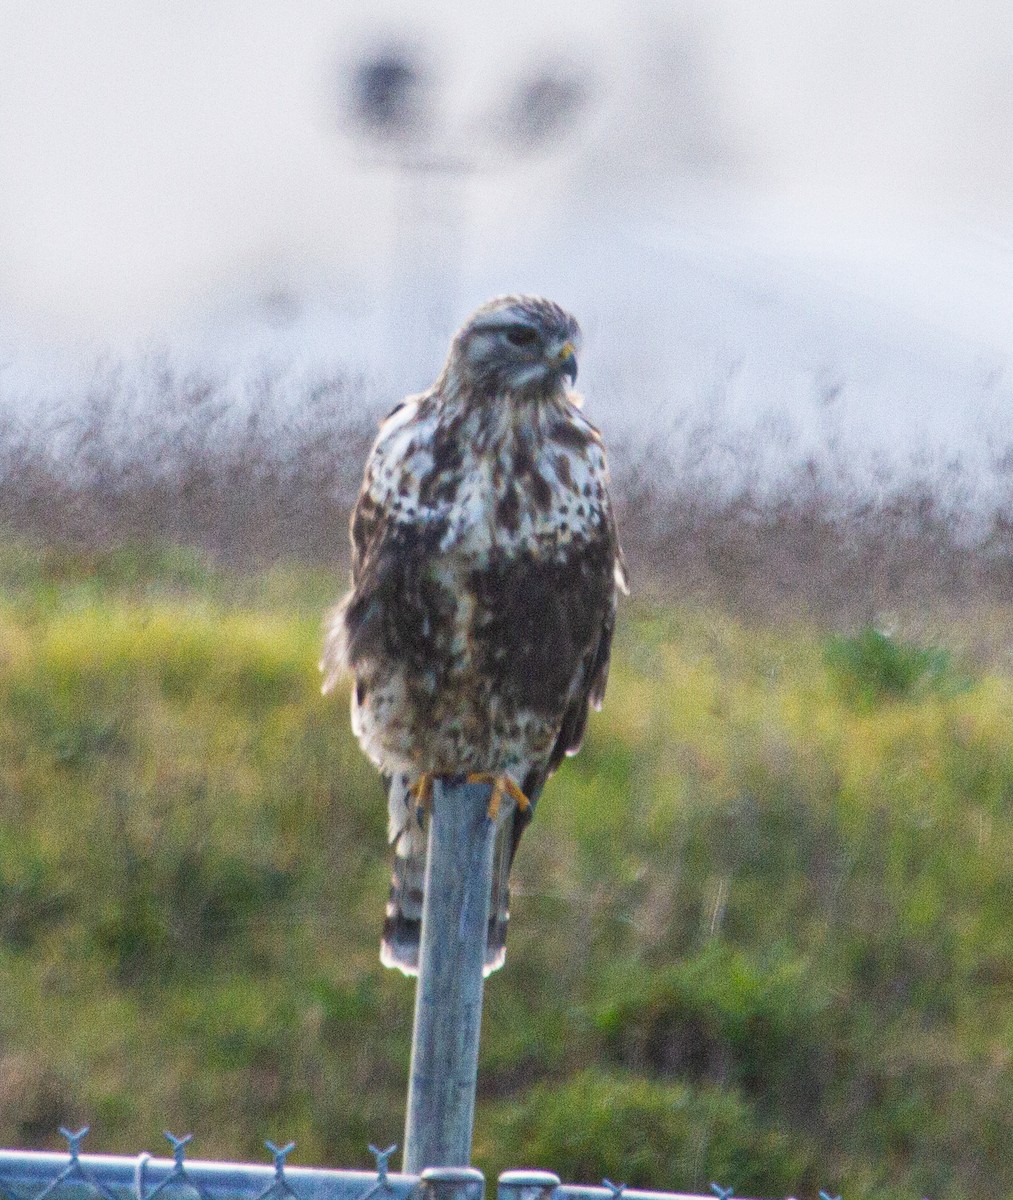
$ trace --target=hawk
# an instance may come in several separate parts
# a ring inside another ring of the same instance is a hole
[[[352,589],[328,618],[323,659],[325,694],[349,671],[353,677],[350,720],[361,747],[385,776],[395,862],[380,957],[386,965],[417,974],[426,844],[425,818],[434,778],[447,777],[491,784],[490,816],[495,818],[504,795],[517,803],[510,832],[500,829],[485,964],[486,973],[503,964],[508,913],[507,879],[517,845],[547,778],[580,745],[590,704],[600,708],[606,684],[619,589],[627,591],[626,573],[608,488],[609,477],[601,435],[580,413],[581,398],[573,391],[580,334],[575,318],[546,298],[510,295],[491,300],[473,313],[453,338],[445,366],[430,390],[401,402],[381,423],[351,519]]]

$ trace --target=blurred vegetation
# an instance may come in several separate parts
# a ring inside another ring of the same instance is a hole
[[[639,596],[691,598],[758,619],[779,619],[786,611],[828,624],[871,625],[881,613],[923,605],[979,608],[1013,602],[1013,445],[995,446],[985,460],[969,464],[924,454],[893,470],[840,446],[824,446],[814,458],[777,428],[734,431],[708,421],[658,426],[641,443],[610,444],[618,520]],[[100,364],[86,394],[42,406],[0,389],[0,538],[81,549],[168,544],[195,548],[242,570],[292,560],[333,570],[346,560],[348,515],[378,418],[398,400],[367,380],[338,373],[322,377],[276,366],[238,378],[184,369],[163,354],[129,362]]]
[[[487,984],[475,1159],[487,1171],[538,1165],[572,1178],[701,1191],[715,1178],[741,1195],[927,1195],[939,1199],[1013,1193],[1013,923],[1013,687],[1009,609],[894,618],[895,630],[747,620],[716,607],[643,600],[625,605],[604,714],[592,719],[586,747],[550,783],[519,856],[507,967]],[[279,561],[258,571],[234,572],[196,549],[33,549],[8,540],[0,557],[0,1142],[33,1147],[57,1145],[56,1126],[91,1123],[90,1150],[159,1151],[162,1128],[196,1131],[195,1155],[263,1159],[262,1139],[295,1139],[300,1164],[368,1165],[367,1144],[400,1141],[413,1005],[412,983],[379,967],[376,955],[388,873],[381,785],[349,733],[344,697],[321,698],[316,669],[322,613],[343,586],[336,573]]]

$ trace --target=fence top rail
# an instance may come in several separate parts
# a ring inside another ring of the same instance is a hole
[[[145,1152],[135,1156],[36,1151],[0,1150],[0,1194],[36,1200],[58,1187],[87,1187],[110,1200],[151,1200],[156,1192],[160,1195],[172,1185],[190,1188],[205,1198],[231,1196],[251,1200],[283,1194],[294,1200],[405,1200],[419,1185],[419,1177],[386,1170],[343,1170],[288,1166],[276,1159],[275,1165],[222,1162],[209,1160],[155,1157]]]
[[[667,1192],[621,1187],[617,1185],[613,1187],[570,1184],[560,1184],[551,1191],[552,1200],[715,1200],[720,1197],[724,1200],[747,1200],[747,1198],[736,1196],[732,1190],[715,1187],[710,1192],[703,1195],[679,1192]]]

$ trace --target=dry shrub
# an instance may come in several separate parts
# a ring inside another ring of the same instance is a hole
[[[267,373],[237,394],[226,379],[177,373],[156,363],[148,376],[128,382],[119,369],[101,373],[83,400],[73,400],[31,424],[7,414],[0,427],[0,508],[7,534],[36,542],[92,549],[132,543],[167,543],[195,547],[236,566],[253,566],[285,557],[331,563],[344,561],[347,554],[347,517],[373,430],[365,409],[370,396],[361,381],[338,376],[322,379],[292,395],[280,377]]]
[[[638,585],[655,596],[687,594],[759,617],[795,612],[823,620],[874,621],[884,610],[907,609],[930,601],[941,606],[1001,604],[1013,599],[1013,478],[1001,459],[995,457],[985,481],[957,462],[871,471],[837,453],[788,463],[774,474],[757,471],[748,445],[742,445],[732,480],[719,473],[699,440],[688,439],[680,460],[650,453],[619,455],[615,472],[620,524]]]
[[[366,380],[338,375],[294,384],[280,373],[265,372],[251,383],[180,371],[157,358],[129,376],[123,368],[101,369],[85,397],[73,397],[40,420],[0,413],[0,512],[7,535],[44,544],[90,548],[142,542],[189,545],[236,566],[252,567],[284,557],[327,566],[346,560],[347,516],[384,400]],[[824,619],[870,620],[885,609],[921,603],[1004,603],[1013,595],[1013,454],[994,454],[986,478],[957,462],[920,463],[903,472],[851,461],[842,451],[804,460],[785,454],[782,467],[772,468],[753,438],[733,438],[712,424],[683,429],[664,452],[630,444],[613,449],[616,499],[622,533],[638,592],[697,597],[759,616],[796,611]]]

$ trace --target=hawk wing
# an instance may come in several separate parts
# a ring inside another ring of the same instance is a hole
[[[423,568],[437,548],[446,523],[405,503],[397,490],[419,452],[424,430],[417,430],[420,402],[415,398],[400,403],[384,420],[366,466],[363,481],[351,517],[352,589],[341,604],[328,615],[321,668],[324,673],[323,692],[331,691],[341,676],[369,656],[384,651],[403,654],[409,664],[421,648],[406,642],[405,633],[420,627],[427,598],[420,592],[425,576]]]
[[[573,543],[568,573],[577,577],[578,585],[558,590],[557,599],[566,634],[551,639],[550,651],[557,656],[562,647],[571,649],[567,661],[561,665],[570,682],[562,704],[562,717],[558,735],[547,762],[533,765],[521,786],[533,806],[523,813],[516,812],[509,858],[511,864],[522,835],[533,815],[533,807],[546,781],[566,757],[577,753],[582,743],[590,707],[601,709],[608,678],[617,605],[617,589],[628,592],[627,571],[610,507],[596,537]]]

